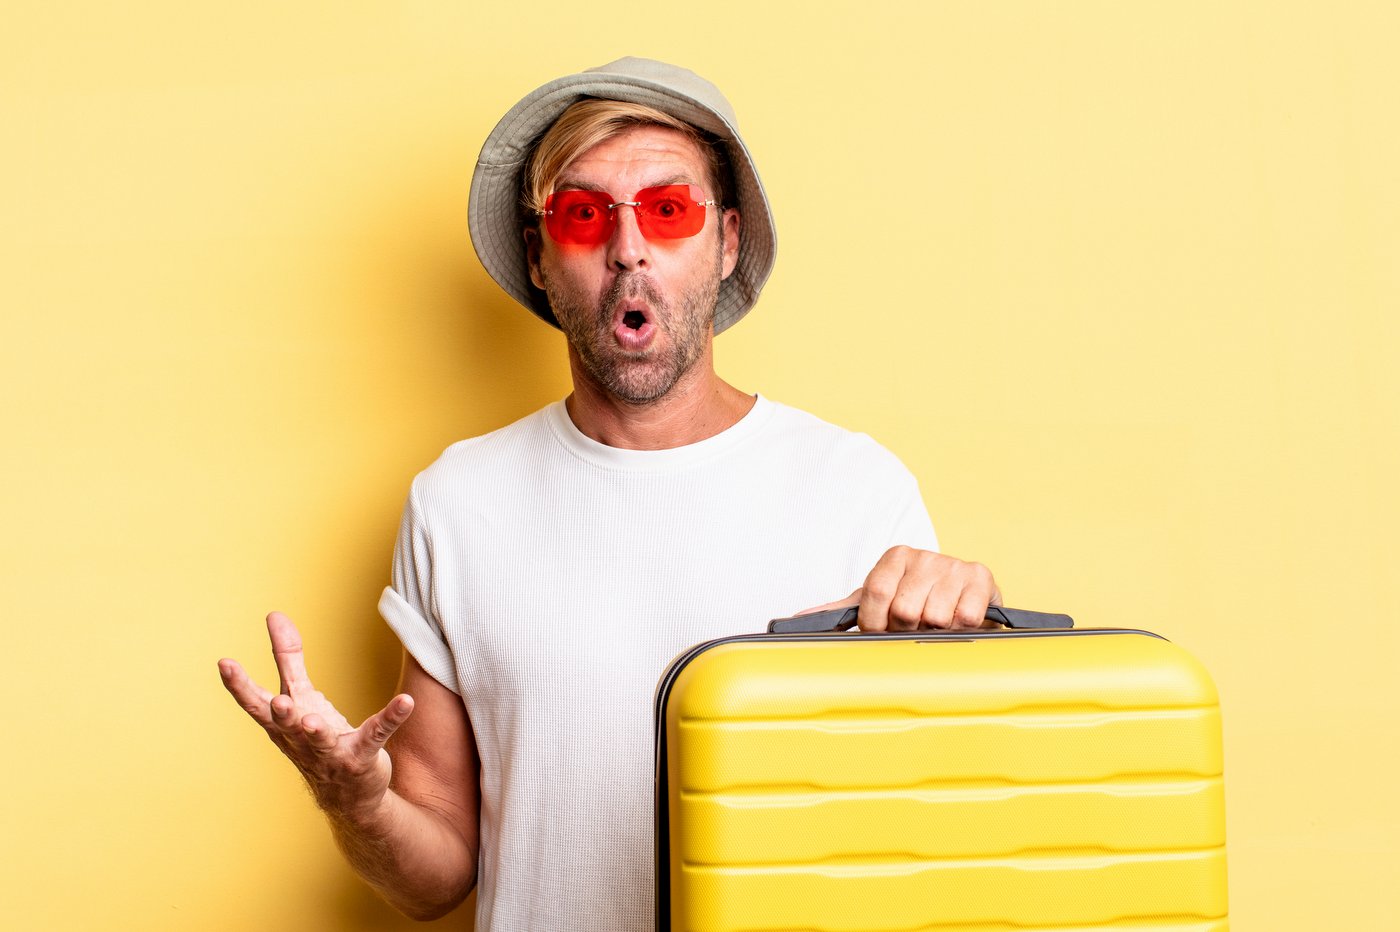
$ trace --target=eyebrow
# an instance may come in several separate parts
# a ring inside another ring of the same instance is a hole
[[[554,186],[554,191],[571,190],[582,190],[613,194],[600,185],[587,181],[570,179],[566,177],[562,177]],[[693,180],[686,174],[675,174],[643,185],[639,190],[656,187],[660,187],[677,184],[686,184],[704,187]]]

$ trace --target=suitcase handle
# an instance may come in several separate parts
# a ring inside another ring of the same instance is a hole
[[[768,632],[778,634],[813,633],[831,632],[849,629],[857,624],[858,606],[847,606],[824,611],[776,619],[769,622]],[[1073,619],[1066,614],[1047,613],[989,605],[986,611],[986,620],[1017,629],[1052,629],[1073,627]]]

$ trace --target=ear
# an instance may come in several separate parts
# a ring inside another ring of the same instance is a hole
[[[540,269],[540,262],[542,247],[542,238],[538,228],[532,226],[524,228],[523,233],[526,250],[527,266],[530,278],[536,288],[544,290],[544,281]]]
[[[722,279],[727,279],[732,273],[737,264],[740,236],[741,218],[738,210],[734,208],[724,210],[721,233],[723,240],[722,254],[723,252]]]

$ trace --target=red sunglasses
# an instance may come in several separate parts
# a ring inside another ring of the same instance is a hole
[[[649,240],[681,239],[696,235],[703,227],[706,215],[705,207],[720,205],[714,200],[707,200],[698,185],[673,184],[646,188],[635,193],[633,201],[614,201],[612,195],[601,191],[571,189],[552,193],[546,200],[544,209],[536,212],[543,217],[550,236],[559,244],[597,246],[610,239],[616,224],[616,207],[627,206],[633,207],[640,232]]]

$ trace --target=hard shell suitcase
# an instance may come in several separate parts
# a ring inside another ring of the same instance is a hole
[[[698,645],[675,660],[657,690],[657,928],[696,932],[883,932],[1089,932],[1093,930],[1223,932],[1227,927],[1221,738],[1217,694],[1206,672],[1184,650],[1153,634],[1128,629],[1039,630],[890,634],[814,633],[731,637]],[[1004,619],[1037,621],[1036,614],[994,609]]]

